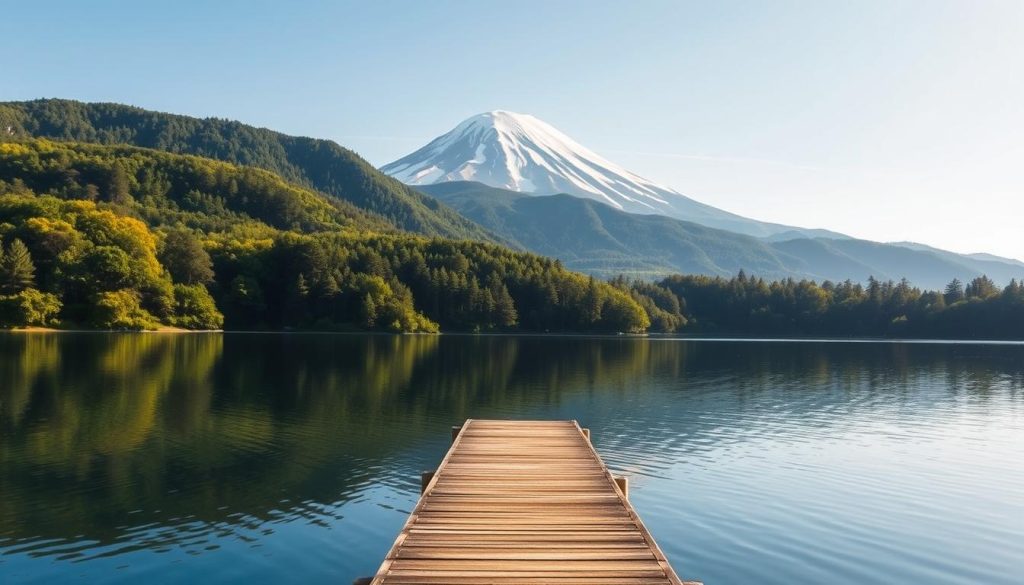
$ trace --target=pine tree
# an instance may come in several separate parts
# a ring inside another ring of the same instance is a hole
[[[129,190],[130,186],[128,175],[123,166],[119,163],[115,163],[112,167],[108,182],[108,197],[111,202],[121,204],[127,204],[131,199]]]
[[[946,286],[944,293],[946,304],[949,305],[964,299],[965,296],[963,284],[959,279],[955,278]]]
[[[602,298],[596,280],[591,276],[588,281],[587,289],[583,307],[585,324],[589,326],[600,321],[602,317]]]
[[[369,291],[364,297],[362,301],[361,312],[361,325],[367,329],[372,329],[376,325],[377,317],[377,305]]]
[[[880,304],[882,299],[882,290],[881,283],[876,279],[872,276],[869,276],[868,282],[867,293],[869,301],[876,304]]]
[[[507,288],[496,273],[491,273],[488,279],[488,287],[494,302],[494,321],[496,326],[500,328],[507,328],[515,326],[518,320],[518,314],[513,300]]]
[[[5,253],[0,256],[0,290],[6,294],[16,294],[34,286],[35,268],[29,250],[21,240],[15,238],[9,245]]]
[[[967,298],[987,298],[998,294],[998,290],[994,282],[986,276],[982,275],[972,280],[965,289],[965,294]]]
[[[160,262],[168,269],[174,281],[186,284],[208,284],[214,280],[214,274],[211,257],[200,242],[190,233],[185,230],[175,230],[169,232],[165,238],[163,248],[159,257]]]
[[[502,287],[495,298],[496,323],[500,327],[514,327],[518,321],[518,314],[514,302],[506,288]]]
[[[1008,301],[1015,301],[1024,300],[1024,285],[1016,279],[1011,279],[1010,283],[1004,288],[1002,295],[1003,300]]]

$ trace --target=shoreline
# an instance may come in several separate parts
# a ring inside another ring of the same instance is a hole
[[[166,326],[153,330],[128,331],[122,330],[79,329],[64,329],[41,327],[10,328],[0,329],[0,333],[28,334],[191,334],[272,335],[331,335],[354,336],[438,336],[461,337],[516,337],[602,339],[625,339],[636,340],[643,339],[662,342],[681,341],[737,343],[838,343],[865,344],[875,343],[896,344],[1020,345],[1024,345],[1024,340],[982,339],[905,338],[851,337],[804,337],[724,336],[720,337],[695,335],[691,336],[660,333],[629,334],[619,333],[553,332],[500,332],[482,333],[460,332],[418,333],[400,333],[365,331],[269,330],[192,330]]]
[[[33,327],[7,328],[0,328],[0,332],[5,333],[20,333],[24,334],[43,333],[124,333],[157,334],[178,334],[201,333],[224,333],[224,330],[191,330],[177,327],[167,326],[162,326],[153,330],[115,330],[93,329],[76,329],[72,328],[68,329],[32,326]]]

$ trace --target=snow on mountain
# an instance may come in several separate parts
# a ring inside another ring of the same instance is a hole
[[[626,212],[665,215],[714,227],[762,237],[789,231],[801,233],[809,230],[751,220],[693,200],[671,189],[643,178],[593,152],[550,125],[530,115],[498,110],[473,116],[413,153],[382,167],[382,171],[407,184],[424,185],[454,181],[476,181],[487,185],[535,195],[567,194],[594,199]],[[816,236],[821,236],[822,230],[814,230]]]
[[[530,115],[501,111],[494,111],[472,117],[418,151],[383,168],[385,172],[409,184],[427,184],[458,180],[471,180],[494,186],[522,192],[549,194],[565,192],[592,197],[620,209],[638,206],[648,213],[661,211],[667,204],[665,197],[670,191],[635,175],[589,150],[548,124]]]

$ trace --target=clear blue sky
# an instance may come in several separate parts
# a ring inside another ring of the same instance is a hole
[[[0,100],[53,97],[122,102],[164,111],[231,118],[288,132],[334,139],[381,165],[416,148],[472,114],[497,108],[532,113],[627,168],[711,204],[758,219],[832,229],[875,240],[914,240],[963,252],[984,251],[1024,258],[1024,1],[817,2],[578,2],[248,2],[179,0],[162,2],[4,2],[0,40]]]

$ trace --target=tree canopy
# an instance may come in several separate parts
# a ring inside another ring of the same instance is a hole
[[[165,323],[189,328],[274,329],[358,329],[402,332],[463,331],[644,331],[650,323],[646,313],[628,292],[564,269],[557,261],[481,242],[426,237],[396,232],[376,217],[303,188],[291,185],[269,172],[210,160],[131,147],[30,140],[0,144],[0,238],[24,241],[37,265],[39,290],[58,296],[62,321],[107,328],[151,328]]]
[[[965,286],[955,279],[942,291],[923,291],[905,280],[898,282],[869,279],[866,285],[849,281],[839,283],[787,280],[767,281],[741,273],[732,278],[678,275],[667,278],[656,284],[613,281],[617,286],[629,288],[651,315],[655,330],[684,332],[709,335],[951,338],[978,339],[1024,339],[1024,285],[1014,279],[1001,290],[986,276],[977,277]]]
[[[676,275],[654,282],[616,278],[607,282],[565,270],[559,261],[493,244],[403,233],[377,215],[287,181],[268,171],[203,158],[132,147],[27,139],[0,143],[0,326],[65,325],[134,329],[173,325],[186,328],[364,330],[402,332],[471,331],[661,332],[712,335],[861,336],[1021,339],[1024,335],[1024,287],[1017,279],[1002,288],[984,275],[965,284],[955,278],[941,291],[923,291],[907,281],[823,282],[790,279],[769,281],[740,272],[734,278]]]
[[[289,183],[318,190],[351,207],[357,207],[379,218],[391,228],[432,236],[492,241],[494,236],[440,202],[381,173],[355,153],[331,141],[291,136],[229,120],[213,118],[202,119],[159,112],[114,103],[84,103],[70,100],[45,99],[32,101],[0,103],[0,123],[17,137],[29,136],[105,144],[128,144],[180,154],[189,154],[270,171]],[[111,187],[110,196],[119,194],[117,174],[110,174],[104,183],[91,183],[98,187]]]

